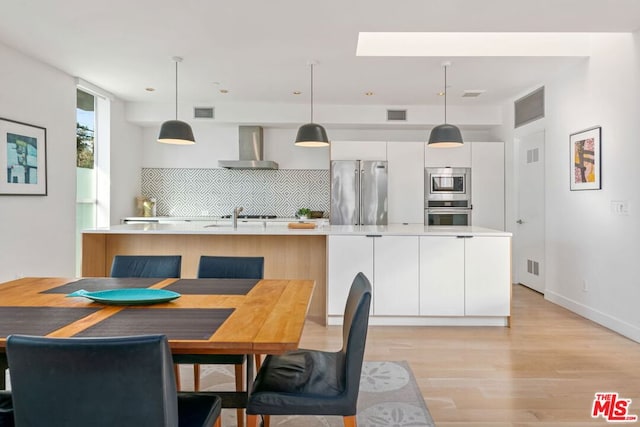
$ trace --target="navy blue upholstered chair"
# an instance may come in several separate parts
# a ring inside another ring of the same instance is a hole
[[[11,394],[9,391],[0,390],[0,427],[14,427],[13,408]]]
[[[264,257],[245,257],[223,256],[201,256],[198,269],[198,278],[234,278],[257,279],[262,279],[264,274]]]
[[[110,276],[118,278],[133,277],[172,278],[179,278],[181,273],[181,255],[175,255],[168,256],[160,255],[116,255],[113,260]]]
[[[343,416],[344,426],[356,426],[356,408],[368,326],[369,312],[371,301],[371,286],[369,281],[362,273],[358,274],[352,282],[344,313],[342,350],[335,352],[302,349],[278,355],[270,355],[266,357],[255,379],[246,409],[247,415],[247,427],[256,427],[259,415],[265,415],[265,426],[269,426],[268,415],[330,415]]]
[[[198,269],[198,278],[215,278],[224,279],[228,278],[243,279],[262,279],[264,274],[264,257],[212,256],[201,256]],[[194,364],[194,390],[198,391],[200,387],[200,364],[234,365],[236,391],[243,391],[243,364],[246,359],[245,355],[174,355],[174,362],[181,364]],[[244,427],[244,411],[240,407],[237,411],[237,419],[238,427]],[[256,354],[256,366],[260,365],[260,358]]]
[[[220,425],[221,398],[212,393],[177,393],[173,371],[171,354],[165,335],[100,338],[66,338],[62,339],[14,335],[7,338],[7,353],[10,372],[15,423],[19,426],[38,426],[43,425],[73,427],[134,427],[157,426],[174,427],[195,426],[199,427]]]

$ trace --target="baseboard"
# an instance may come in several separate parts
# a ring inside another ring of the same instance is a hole
[[[547,289],[544,294],[545,299],[569,310],[577,314],[616,332],[636,342],[640,343],[640,328],[607,314],[575,301]]]
[[[502,316],[457,316],[447,317],[425,316],[371,316],[369,319],[369,326],[491,326],[506,327],[509,323],[509,318]],[[328,316],[328,325],[343,325],[343,316]]]

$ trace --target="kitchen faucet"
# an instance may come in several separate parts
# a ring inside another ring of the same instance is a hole
[[[243,207],[239,206],[241,207],[236,207],[233,211],[233,228],[236,229],[237,229],[237,223],[238,215],[243,211]]]

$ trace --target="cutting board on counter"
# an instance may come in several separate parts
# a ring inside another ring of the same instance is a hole
[[[291,222],[293,223],[288,223],[288,228],[293,229],[312,229],[316,228],[316,223],[312,222]]]

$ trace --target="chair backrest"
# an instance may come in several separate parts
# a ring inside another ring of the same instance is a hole
[[[160,256],[154,255],[116,255],[113,260],[110,276],[119,278],[132,277],[169,278],[179,278],[181,273],[181,255]]]
[[[18,426],[46,425],[71,427],[98,426],[111,427],[178,426],[177,395],[171,356],[166,337],[162,335],[104,338],[70,338],[60,339],[14,335],[7,338],[7,353],[10,371],[15,422]]]
[[[351,286],[345,307],[343,325],[343,345],[342,349],[345,359],[345,383],[346,387],[345,394],[345,398],[350,401],[353,406],[353,414],[355,412],[358,395],[368,327],[371,299],[371,285],[369,279],[361,272],[356,275]]]
[[[254,279],[262,279],[264,272],[264,257],[235,257],[213,256],[201,256],[198,271],[198,278],[231,278]]]

